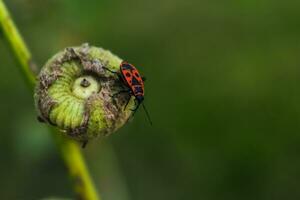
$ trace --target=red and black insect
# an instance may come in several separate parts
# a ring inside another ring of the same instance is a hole
[[[135,66],[131,64],[126,61],[123,61],[120,65],[120,72],[114,72],[106,68],[105,69],[109,71],[118,75],[120,80],[127,89],[128,90],[124,90],[120,91],[116,94],[115,95],[126,92],[135,97],[135,103],[136,105],[134,109],[132,109],[134,115],[136,111],[139,107],[142,104],[148,119],[151,125],[152,125],[152,121],[151,120],[148,112],[143,102],[144,100],[144,84],[145,78],[141,76]],[[125,107],[126,108],[130,100],[130,98]]]

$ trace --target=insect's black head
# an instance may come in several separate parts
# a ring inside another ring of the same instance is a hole
[[[139,104],[143,102],[144,98],[145,97],[141,95],[137,95],[139,96],[136,96],[136,99]]]

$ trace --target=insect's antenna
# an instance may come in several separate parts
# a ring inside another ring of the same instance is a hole
[[[146,114],[148,120],[151,126],[152,126],[152,122],[149,114],[147,110],[145,105],[144,104],[143,102],[142,104],[143,108]]]

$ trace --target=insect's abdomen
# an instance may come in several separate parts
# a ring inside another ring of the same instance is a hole
[[[142,86],[138,85],[136,86],[132,86],[132,88],[131,88],[134,95],[135,96],[144,96],[144,90]]]

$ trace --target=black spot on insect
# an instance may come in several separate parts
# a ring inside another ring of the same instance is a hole
[[[127,77],[131,77],[131,74],[128,72],[126,72],[125,75]]]
[[[132,83],[130,84],[135,85],[140,85],[139,81],[134,77],[132,77]]]
[[[140,77],[140,75],[136,72],[135,71],[135,76],[138,77]]]

